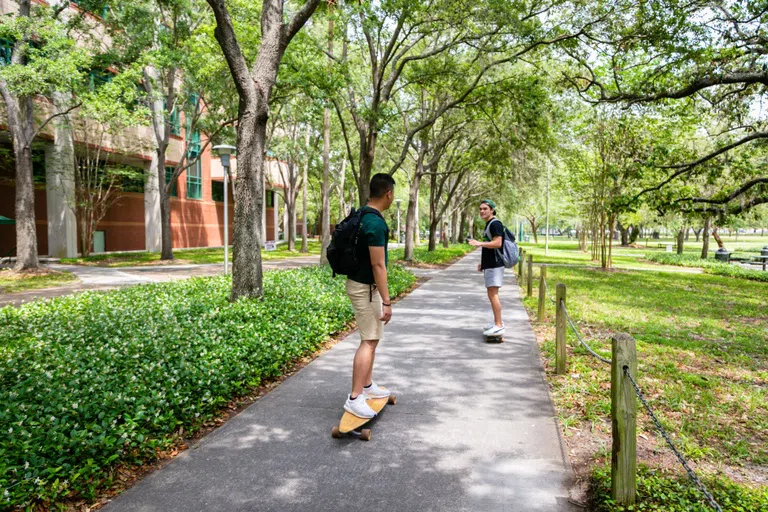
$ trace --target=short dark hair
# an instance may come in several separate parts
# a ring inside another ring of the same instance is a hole
[[[394,179],[389,174],[383,173],[378,173],[372,177],[370,184],[370,198],[381,198],[388,192],[393,191],[396,183]]]

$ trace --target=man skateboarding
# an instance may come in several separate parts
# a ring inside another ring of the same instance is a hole
[[[372,418],[377,414],[366,402],[366,398],[384,398],[390,395],[389,391],[378,386],[372,379],[372,373],[376,347],[383,334],[383,327],[391,320],[392,312],[387,280],[387,270],[388,256],[387,251],[388,227],[381,213],[390,207],[394,199],[395,181],[389,174],[380,173],[373,176],[370,183],[370,198],[367,205],[362,208],[358,244],[359,270],[348,275],[346,283],[346,292],[352,304],[361,339],[353,361],[352,389],[343,408],[353,415],[363,418]]]
[[[481,257],[481,262],[478,266],[478,271],[483,271],[488,296],[493,312],[494,320],[484,327],[484,335],[494,337],[504,335],[505,329],[502,319],[502,308],[498,290],[503,284],[504,264],[503,257],[500,253],[503,243],[504,227],[501,221],[495,217],[496,211],[496,204],[491,199],[483,199],[480,204],[479,210],[480,216],[486,223],[483,235],[483,241],[469,240],[470,245],[482,248]]]

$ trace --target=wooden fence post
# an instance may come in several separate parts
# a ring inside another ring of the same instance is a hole
[[[631,335],[620,333],[612,337],[611,398],[612,440],[611,488],[612,497],[618,505],[633,505],[636,500],[636,422],[637,410],[636,393],[629,379],[624,373],[625,367],[636,381],[637,375],[636,341]]]
[[[566,320],[565,316],[566,298],[566,285],[562,283],[558,283],[556,287],[556,374],[561,375],[566,372]]]
[[[531,297],[532,295],[533,270],[533,256],[528,254],[528,278],[526,282],[527,286],[527,297]]]
[[[519,284],[521,289],[524,283],[524,267],[525,251],[521,249],[519,254],[518,271]]]
[[[544,322],[545,312],[546,290],[546,280],[547,268],[545,264],[540,267],[539,297],[538,304],[538,311],[537,322]]]

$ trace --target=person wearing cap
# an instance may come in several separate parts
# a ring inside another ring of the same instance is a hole
[[[504,263],[500,250],[503,244],[504,227],[502,222],[496,218],[496,205],[491,199],[483,199],[480,204],[479,209],[480,216],[486,223],[483,235],[483,241],[469,240],[470,245],[482,248],[481,255],[481,262],[478,266],[478,270],[483,272],[488,296],[493,313],[493,321],[484,327],[484,336],[498,336],[504,334],[505,329],[502,317],[502,308],[498,289],[503,285]]]

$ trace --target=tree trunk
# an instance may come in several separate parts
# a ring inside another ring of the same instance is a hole
[[[296,232],[296,201],[295,196],[290,202],[286,201],[285,207],[287,212],[288,218],[287,235],[288,233],[288,250],[292,252],[296,250],[295,244]],[[289,195],[293,195],[292,191]]]
[[[302,253],[309,253],[308,249],[307,204],[308,175],[309,161],[310,125],[311,124],[307,123],[305,138],[305,146],[307,149],[307,158],[303,168],[302,204],[302,217],[303,221],[302,230],[302,243],[300,251]]]
[[[459,232],[459,228],[458,224],[459,220],[459,213],[457,208],[452,212],[451,217],[451,244],[457,244],[458,242]]]
[[[345,189],[344,189],[346,173],[346,167],[347,159],[346,157],[342,159],[341,169],[339,178],[340,182],[339,187],[339,221],[343,220],[347,215],[347,210],[344,199],[344,195]]]
[[[619,222],[617,222],[617,227],[620,233],[621,239],[621,246],[625,247],[629,245],[629,228],[625,227]]]
[[[330,110],[327,106],[324,110],[323,125],[323,178],[321,190],[322,190],[322,218],[323,222],[321,226],[321,251],[320,264],[328,264],[327,254],[327,250],[330,243],[330,187],[329,179],[330,165],[330,131],[331,127],[330,114]],[[329,73],[333,62],[332,57],[333,53],[334,19],[330,16],[328,27],[328,61]]]
[[[703,228],[698,228],[700,229],[693,229],[693,230],[695,237],[695,241],[698,242],[700,241],[700,236],[703,230]]]
[[[330,144],[330,111],[327,107],[324,112],[323,161],[322,200],[321,246],[321,252],[320,263],[325,264],[328,262],[327,257],[327,249],[330,242],[330,203],[329,198]]]
[[[430,218],[430,224],[429,222],[430,230],[428,247],[428,251],[433,251],[436,249],[437,241],[437,230],[439,222],[439,219],[434,219]]]
[[[464,243],[465,239],[467,235],[467,225],[468,213],[465,207],[461,212],[459,224],[458,243]]]
[[[538,224],[534,221],[536,220],[531,220],[531,218],[527,218],[528,221],[531,228],[531,231],[534,238],[534,243],[538,245],[538,239],[537,230]]]
[[[418,195],[421,177],[421,174],[417,172],[410,185],[409,194],[409,199],[406,216],[406,230],[404,256],[405,261],[412,261],[414,256],[414,248],[415,242],[418,237],[418,218],[417,220]]]
[[[719,250],[720,249],[725,249],[725,246],[721,238],[718,233],[718,227],[714,226],[712,230],[712,235],[718,245]]]
[[[443,247],[448,248],[449,246],[449,237],[448,232],[449,224],[447,221],[443,220],[442,225],[443,226],[442,231],[442,239]]]
[[[707,259],[708,255],[710,236],[710,217],[708,216],[704,218],[703,235],[703,241],[701,256],[702,259]]]
[[[165,173],[166,155],[166,146],[160,142],[157,151],[157,169],[156,169],[160,199],[161,235],[161,260],[174,260],[171,221],[171,214],[170,197],[167,188]]]
[[[39,267],[34,198],[33,165],[32,161],[31,140],[34,132],[33,119],[33,107],[32,98],[17,98],[7,93],[4,86],[3,94],[8,112],[8,122],[13,144],[13,149],[15,161],[15,177],[16,195],[15,200],[16,262],[14,269],[18,271],[29,269],[35,269]]]
[[[684,254],[683,253],[685,237],[685,234],[687,230],[686,228],[681,228],[678,233],[677,236],[677,246],[676,251],[678,255]]]
[[[630,228],[631,229],[629,239],[629,244],[634,244],[638,238],[640,234],[640,230],[637,226],[631,225]]]
[[[420,218],[419,207],[420,189],[416,189],[415,202],[414,229],[414,246],[418,247],[421,245],[420,230]]]

